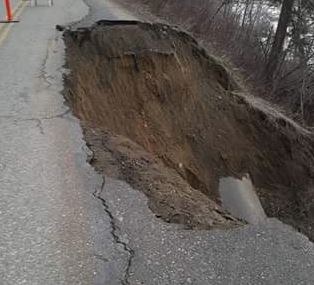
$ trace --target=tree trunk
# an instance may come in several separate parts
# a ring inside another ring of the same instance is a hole
[[[266,68],[266,72],[267,78],[273,82],[278,67],[280,62],[287,33],[288,26],[291,20],[294,0],[283,0],[282,8],[279,19],[274,41],[271,49],[270,54]]]

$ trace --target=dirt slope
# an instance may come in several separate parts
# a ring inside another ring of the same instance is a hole
[[[183,223],[193,227],[232,226],[238,224],[219,208],[218,182],[221,176],[241,176],[246,173],[250,174],[267,213],[293,225],[313,237],[312,222],[314,215],[313,164],[314,160],[313,138],[311,134],[262,102],[245,95],[221,62],[207,54],[191,36],[165,25],[133,22],[114,22],[103,21],[90,28],[66,32],[67,62],[71,72],[67,77],[65,94],[75,113],[84,122],[86,138],[95,154],[93,162],[98,170],[125,179],[134,186],[148,195],[151,207],[156,214],[169,221]]]

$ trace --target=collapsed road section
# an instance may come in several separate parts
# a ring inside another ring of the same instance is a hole
[[[91,162],[99,172],[110,177],[122,179],[147,195],[150,208],[157,216],[168,222],[183,224],[188,228],[208,229],[236,227],[244,223],[231,216],[222,209],[218,188],[220,177],[240,177],[249,173],[267,216],[276,217],[302,231],[313,239],[314,198],[313,179],[314,147],[312,134],[260,100],[258,101],[246,94],[239,80],[231,74],[221,61],[211,56],[188,34],[163,24],[152,24],[133,21],[100,21],[91,27],[64,31],[67,66],[70,71],[65,80],[66,86],[64,93],[75,114],[81,121],[87,143],[93,152]]]

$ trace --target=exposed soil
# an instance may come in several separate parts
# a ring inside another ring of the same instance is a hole
[[[220,228],[231,227],[239,225],[241,223],[223,211],[220,206],[203,193],[194,189],[174,170],[165,166],[161,160],[146,151],[143,147],[124,137],[119,135],[115,135],[108,131],[100,129],[96,129],[87,125],[83,125],[85,137],[89,146],[95,152],[91,162],[96,169],[108,176],[126,181],[135,188],[145,193],[149,199],[149,206],[154,213],[159,217],[168,222],[183,224],[188,228],[196,228],[209,229],[213,227]]]
[[[92,27],[75,31],[66,31],[64,36],[67,48],[67,63],[71,72],[66,78],[65,96],[83,125],[87,142],[94,153],[92,164],[102,173],[123,179],[148,196],[151,209],[166,221],[180,223],[196,228],[229,227],[241,224],[223,211],[219,205],[218,183],[220,177],[229,176],[240,177],[249,172],[267,214],[277,217],[301,230],[313,238],[314,234],[312,227],[314,215],[313,164],[314,160],[313,135],[262,102],[240,92],[241,88],[220,61],[211,56],[189,35],[163,24],[151,24],[135,22],[114,22],[102,21]]]

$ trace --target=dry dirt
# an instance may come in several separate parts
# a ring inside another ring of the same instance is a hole
[[[263,103],[243,94],[241,88],[220,61],[211,56],[189,35],[166,25],[134,22],[118,22],[100,21],[92,27],[75,31],[66,31],[64,35],[67,51],[67,66],[71,72],[65,77],[66,85],[65,95],[76,116],[81,119],[87,142],[94,154],[91,162],[100,173],[123,179],[148,196],[150,207],[156,215],[169,222],[181,223],[191,228],[233,227],[242,224],[221,210],[218,189],[219,178],[226,176],[240,177],[249,173],[261,199],[266,213],[294,226],[314,239],[314,233],[312,229],[314,214],[313,166],[314,158],[313,135]]]

